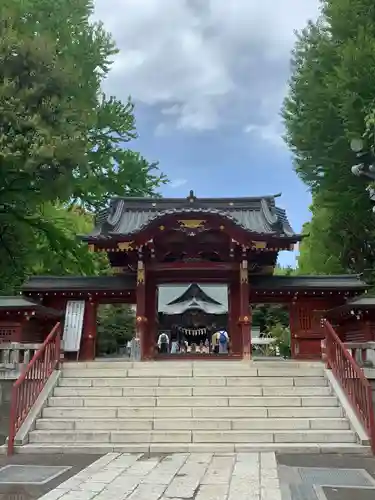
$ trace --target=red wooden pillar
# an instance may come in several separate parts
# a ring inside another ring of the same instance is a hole
[[[144,359],[153,359],[155,354],[156,336],[156,327],[157,323],[156,319],[157,309],[157,288],[155,280],[152,276],[148,274],[146,283],[145,288],[145,304],[145,315],[147,320],[144,338]]]
[[[136,299],[136,335],[137,339],[139,339],[141,347],[141,360],[147,359],[147,327],[146,304],[146,276],[144,263],[142,260],[138,260],[137,278]]]
[[[94,360],[95,358],[96,347],[97,325],[97,303],[93,302],[90,300],[86,300],[85,305],[82,336],[79,356],[79,360],[86,361]]]
[[[239,299],[240,308],[239,323],[242,341],[242,355],[244,359],[250,359],[251,355],[251,311],[249,301],[249,292],[248,271],[247,260],[243,259],[240,265],[240,274]]]
[[[242,339],[238,321],[240,314],[240,300],[239,296],[240,292],[239,281],[236,279],[229,284],[228,291],[228,307],[229,333],[231,344],[231,352],[233,355],[242,356]]]

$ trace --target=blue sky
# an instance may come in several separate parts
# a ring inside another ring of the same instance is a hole
[[[278,204],[286,209],[294,229],[300,231],[303,223],[309,219],[310,196],[293,171],[291,155],[281,140],[283,130],[279,114],[282,100],[287,91],[290,55],[295,39],[294,30],[303,28],[308,19],[318,16],[319,0],[95,0],[96,16],[112,34],[120,50],[104,88],[105,92],[124,99],[131,95],[136,105],[136,115],[139,138],[132,146],[150,160],[157,160],[172,182],[162,190],[164,196],[186,196],[191,188],[199,196],[253,196],[282,193]],[[285,253],[280,256],[280,263],[294,265],[295,254]]]

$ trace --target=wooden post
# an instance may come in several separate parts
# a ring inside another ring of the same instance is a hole
[[[147,339],[146,334],[147,336],[146,326],[147,328],[146,303],[146,282],[145,269],[144,262],[139,258],[138,262],[137,275],[136,302],[136,338],[139,340],[141,348],[141,360],[147,359],[148,354]]]
[[[80,349],[79,356],[79,360],[86,361],[95,360],[96,348],[97,326],[97,304],[89,299],[85,301],[85,308],[84,315],[82,336]]]
[[[237,279],[232,281],[229,285],[229,291],[228,295],[229,301],[229,309],[228,313],[229,325],[229,332],[231,347],[231,354],[237,356],[242,356],[243,348],[243,344],[242,333],[240,329],[239,323],[240,311],[240,291],[239,280]]]
[[[242,342],[242,355],[244,359],[251,359],[251,311],[249,301],[249,292],[248,271],[247,260],[243,259],[240,265],[240,286],[239,295],[240,311],[239,322],[241,334]]]
[[[156,319],[157,311],[157,288],[156,283],[154,278],[148,274],[145,289],[145,309],[147,321],[147,330],[144,336],[144,346],[145,359],[154,359],[155,355],[156,335],[156,327],[157,323]]]

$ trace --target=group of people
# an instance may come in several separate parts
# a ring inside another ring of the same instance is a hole
[[[189,343],[186,339],[182,339],[172,338],[171,340],[166,332],[162,332],[158,337],[157,346],[159,353],[164,354],[183,354],[187,353],[198,354],[225,354],[229,353],[230,345],[229,335],[226,330],[218,330],[212,335],[211,342],[208,337],[203,341]]]

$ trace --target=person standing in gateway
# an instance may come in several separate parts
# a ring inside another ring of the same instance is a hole
[[[219,333],[218,337],[219,347],[219,354],[226,354],[228,353],[229,339],[228,333],[224,330],[221,330],[217,333]]]
[[[213,334],[212,339],[212,344],[213,352],[216,354],[227,354],[229,349],[229,336],[225,329],[221,329],[223,330],[218,330]]]
[[[169,350],[169,339],[168,335],[164,332],[160,334],[158,340],[158,345],[159,353],[164,354],[168,354]]]

